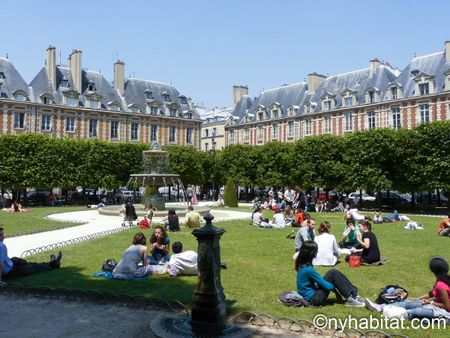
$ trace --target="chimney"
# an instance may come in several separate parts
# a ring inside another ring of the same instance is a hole
[[[70,55],[68,59],[68,65],[71,71],[74,89],[75,90],[81,94],[82,92],[82,52],[83,51],[74,49]]]
[[[45,66],[47,75],[50,82],[53,90],[57,89],[56,88],[56,48],[50,45],[47,49],[46,65]]]
[[[233,93],[234,103],[234,107],[240,101],[243,96],[248,95],[248,86],[238,85],[234,85],[233,88]]]
[[[308,74],[307,79],[308,92],[315,92],[321,84],[325,81],[327,77],[324,75],[319,74],[314,72],[315,73],[312,73]]]
[[[445,57],[446,63],[449,63],[450,61],[450,40],[445,42]]]
[[[125,82],[124,73],[125,75],[125,64],[123,61],[119,60],[114,63],[114,88],[118,91],[120,95],[123,95]]]
[[[369,67],[370,69],[369,76],[373,76],[375,74],[378,67],[379,66],[382,64],[381,61],[376,58],[369,61]]]

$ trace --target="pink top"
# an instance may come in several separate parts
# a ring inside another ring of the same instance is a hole
[[[439,291],[444,290],[446,291],[450,299],[450,286],[449,286],[445,283],[442,281],[437,281],[432,291],[432,294],[435,299],[436,302],[441,303],[442,303],[442,301],[439,294]],[[446,310],[450,310],[450,309],[448,309]]]

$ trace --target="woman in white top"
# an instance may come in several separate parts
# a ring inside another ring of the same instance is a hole
[[[262,227],[268,227],[268,223],[264,220],[261,210],[261,207],[257,207],[253,213],[252,216],[252,225]]]
[[[146,239],[145,235],[141,232],[135,234],[132,244],[125,252],[121,259],[113,271],[113,277],[117,279],[130,279],[143,277],[151,273],[151,270],[147,263],[147,254]],[[142,265],[138,265],[141,263],[142,261]]]
[[[286,224],[284,216],[281,212],[280,208],[276,209],[275,213],[271,222],[269,222],[269,227],[278,228],[278,229],[282,229],[286,227]]]
[[[317,256],[313,260],[313,265],[328,266],[333,266],[338,262],[339,253],[337,244],[335,236],[330,234],[330,228],[331,226],[329,222],[325,221],[320,224],[319,231],[319,235],[315,237],[314,241],[318,244],[318,251]]]

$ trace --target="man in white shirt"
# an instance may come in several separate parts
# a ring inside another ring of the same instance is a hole
[[[292,208],[292,204],[295,197],[295,191],[290,188],[289,188],[285,191],[284,195],[286,203],[286,204],[291,206]]]
[[[168,265],[168,273],[174,277],[178,275],[197,275],[198,271],[197,266],[197,252],[190,250],[182,252],[183,247],[181,242],[173,242],[172,249],[173,253],[170,258]]]

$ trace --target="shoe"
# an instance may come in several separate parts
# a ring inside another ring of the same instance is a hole
[[[357,298],[355,299],[362,303],[365,303],[365,299],[358,295],[354,298]]]
[[[365,306],[367,309],[373,312],[382,312],[383,310],[382,306],[371,301],[367,298],[364,299]]]
[[[350,307],[365,307],[365,303],[363,302],[358,301],[357,299],[351,296],[352,297],[349,297],[344,305]]]
[[[59,251],[57,257],[56,258],[56,262],[59,263],[61,262],[62,256],[62,251]]]

